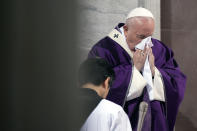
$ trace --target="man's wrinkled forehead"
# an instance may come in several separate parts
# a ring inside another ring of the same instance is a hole
[[[128,28],[128,30],[133,30],[133,32],[134,32],[138,31],[139,33],[144,32],[142,33],[146,32],[150,32],[154,31],[154,21],[153,19],[149,17],[150,18],[145,17],[147,18],[143,17],[134,17],[136,18],[131,18],[126,21],[126,25]]]
[[[145,17],[137,16],[139,17],[134,17],[134,20],[137,20],[135,21],[142,24],[147,23],[154,23],[154,19],[150,17]]]
[[[135,16],[137,17],[133,17],[126,20],[127,25],[128,24],[133,24],[131,25],[135,24],[139,24],[142,25],[146,23],[154,23],[154,19],[150,17],[149,17]]]

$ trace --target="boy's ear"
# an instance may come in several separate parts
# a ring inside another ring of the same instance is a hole
[[[109,86],[110,77],[107,77],[103,84],[103,86],[106,90],[107,88],[108,90]]]

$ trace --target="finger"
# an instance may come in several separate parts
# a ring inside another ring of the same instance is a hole
[[[139,49],[136,49],[135,53],[134,51],[135,54],[139,53]]]
[[[147,57],[148,54],[149,56],[150,49],[149,45],[148,47],[147,45],[144,50],[144,51]]]
[[[145,53],[141,50],[140,52],[140,56],[143,57],[144,57]]]
[[[142,51],[140,49],[136,49],[137,53],[138,52]]]
[[[150,56],[154,56],[152,52],[152,48],[150,48],[149,55]]]
[[[148,48],[146,47],[148,46],[145,46],[143,52],[144,53],[146,53]]]
[[[138,56],[139,54],[139,50],[137,50],[134,52],[134,56]]]
[[[152,48],[149,49],[150,54],[152,54]]]
[[[152,48],[150,46],[148,49],[148,53],[149,55],[152,51]]]
[[[143,52],[142,52],[144,57],[147,57],[148,52],[148,48],[144,48]]]
[[[141,55],[140,51],[138,50],[136,50],[135,54],[134,52],[134,57],[138,59]]]
[[[142,56],[143,55],[143,51],[142,50],[138,50],[137,54],[139,55],[137,56]]]

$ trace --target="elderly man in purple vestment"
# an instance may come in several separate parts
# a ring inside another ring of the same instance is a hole
[[[174,55],[171,49],[164,44],[162,42],[151,37],[153,35],[155,24],[154,16],[149,10],[140,7],[132,10],[128,15],[125,22],[119,24],[105,37],[93,46],[89,53],[88,57],[94,57],[98,56],[104,58],[112,65],[115,72],[116,78],[108,94],[107,99],[121,105],[129,116],[132,127],[134,131],[138,130],[145,131],[173,131],[175,126],[176,117],[178,112],[179,105],[183,99],[186,82],[186,76],[181,72],[177,63],[173,57]]]

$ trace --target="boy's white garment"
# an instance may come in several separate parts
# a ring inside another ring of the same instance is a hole
[[[87,119],[83,126],[82,127],[80,131],[132,131],[129,119],[127,115],[122,108],[122,107],[108,100],[104,99],[100,101],[100,102]]]

